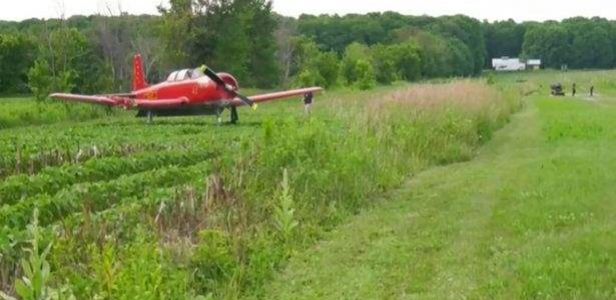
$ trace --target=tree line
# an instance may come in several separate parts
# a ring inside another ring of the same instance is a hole
[[[545,67],[556,68],[566,65],[570,68],[611,68],[616,66],[616,22],[598,18],[574,18],[561,21],[517,23],[513,21],[483,22],[463,15],[436,17],[403,15],[393,12],[344,15],[303,15],[298,18],[283,17],[272,12],[271,0],[171,0],[168,8],[159,7],[160,16],[118,14],[114,15],[75,16],[68,19],[28,20],[21,22],[0,22],[0,94],[31,92],[41,100],[52,91],[88,93],[118,92],[129,89],[132,68],[131,60],[134,53],[141,53],[144,58],[148,78],[152,81],[162,81],[170,70],[206,64],[217,70],[227,71],[235,75],[244,86],[267,88],[307,85],[350,86],[365,89],[399,80],[413,81],[427,78],[477,75],[491,63],[491,58],[504,56],[542,59]]]

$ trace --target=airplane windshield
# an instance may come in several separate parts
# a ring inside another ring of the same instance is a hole
[[[178,73],[178,71],[174,71],[176,72],[173,72],[168,76],[167,81],[174,81]]]
[[[200,68],[197,68],[192,70],[191,79],[197,79],[201,77],[206,76]]]
[[[197,69],[186,69],[172,72],[169,76],[168,75],[167,81],[171,82],[175,82],[180,81],[191,79],[197,79],[202,77],[206,75],[203,72],[200,68],[195,68]]]

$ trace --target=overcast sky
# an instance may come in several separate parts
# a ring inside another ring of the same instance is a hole
[[[512,18],[518,21],[533,20],[561,19],[574,16],[600,16],[616,20],[616,0],[519,0],[515,1],[509,0],[336,0],[274,0],[274,10],[281,14],[289,16],[297,16],[302,13],[318,14],[327,13],[331,14],[362,13],[377,11],[396,11],[404,14],[419,15],[425,14],[435,16],[454,14],[465,14],[479,19],[498,20]],[[165,4],[169,0],[0,0],[0,20],[22,20],[30,18],[56,18],[63,14],[67,17],[76,14],[82,14],[86,15],[107,12],[109,6],[116,14],[119,9],[135,14],[147,13],[156,14],[156,5]]]

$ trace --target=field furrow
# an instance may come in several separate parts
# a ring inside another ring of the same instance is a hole
[[[126,158],[116,157],[109,157],[91,160],[79,165],[70,165],[47,168],[34,176],[22,175],[10,177],[0,183],[0,205],[10,205],[22,199],[34,196],[38,194],[47,194],[51,195],[68,186],[79,183],[110,180],[123,175],[142,172],[163,167],[169,165],[184,165],[198,162],[204,160],[213,155],[211,151],[201,148],[194,151],[181,152],[177,151],[171,151],[148,153]]]
[[[99,211],[110,207],[122,199],[132,196],[138,196],[153,188],[175,186],[186,182],[198,176],[210,167],[210,162],[205,161],[188,167],[174,166],[157,169],[131,175],[121,176],[114,180],[80,184],[64,189],[53,195],[42,194],[37,196],[25,199],[11,206],[5,206],[0,209],[0,226],[17,229],[23,229],[29,222],[32,216],[32,211],[36,208],[40,210],[39,222],[43,227],[76,212],[85,209],[92,211]]]

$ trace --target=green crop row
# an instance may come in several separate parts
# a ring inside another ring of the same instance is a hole
[[[28,223],[35,208],[40,209],[39,222],[43,227],[77,211],[85,210],[96,211],[107,209],[122,199],[127,197],[141,195],[146,191],[155,187],[166,187],[178,185],[197,177],[210,167],[210,162],[206,161],[189,167],[181,167],[175,166],[129,175],[122,176],[114,180],[91,183],[79,184],[63,190],[52,196],[44,194],[25,199],[12,206],[5,206],[0,209],[0,226],[6,226],[10,228],[23,229]]]
[[[181,148],[193,148],[196,140],[209,140],[211,139],[189,129],[184,135],[178,128],[178,135],[153,137],[141,135],[137,133],[133,136],[124,136],[120,141],[113,137],[112,133],[98,134],[95,128],[89,128],[90,132],[98,137],[90,139],[76,137],[71,140],[54,140],[36,135],[30,135],[31,141],[23,144],[7,141],[0,144],[0,178],[12,175],[23,174],[33,175],[48,167],[82,163],[91,159],[110,156],[124,157],[136,153],[154,151],[163,151]],[[201,141],[199,145],[208,144]]]
[[[44,193],[50,195],[72,184],[95,181],[102,181],[114,179],[121,175],[142,172],[163,167],[169,165],[177,165],[182,166],[192,164],[206,159],[212,155],[211,151],[201,148],[194,152],[164,151],[166,152],[146,153],[129,158],[112,157],[90,160],[81,165],[67,165],[59,167],[46,168],[35,176],[29,176],[24,174],[11,177],[0,183],[0,205],[11,205],[21,199]]]

